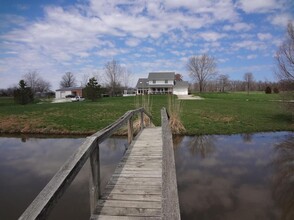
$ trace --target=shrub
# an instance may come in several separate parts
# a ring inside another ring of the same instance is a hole
[[[265,90],[266,95],[267,94],[271,94],[272,92],[271,88],[268,86],[267,86]]]

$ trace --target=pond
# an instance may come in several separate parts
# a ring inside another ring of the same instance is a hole
[[[187,137],[174,137],[174,145],[180,206],[182,219],[210,219],[294,219],[294,168],[294,146],[294,132],[277,132],[275,133],[261,133],[249,135],[234,135],[228,136],[220,135]],[[58,170],[67,159],[79,146],[85,138],[44,138],[40,137],[30,138],[0,137],[0,219],[17,219]],[[49,219],[89,219],[90,206],[89,201],[88,181],[89,175],[89,165],[87,162],[67,191],[58,203],[51,214]],[[123,155],[127,141],[125,138],[110,138],[100,146],[101,173],[102,189],[106,184]]]
[[[219,135],[211,136],[181,137],[175,138],[174,142],[177,178],[180,207],[182,220],[199,219],[203,220],[224,219],[239,219],[237,220],[262,219],[266,220],[273,219],[294,219],[294,133],[286,132],[279,132],[275,133],[262,133],[250,135],[241,135],[223,136]]]
[[[17,219],[59,169],[68,158],[80,145],[85,140],[83,138],[15,138],[0,137],[0,219]],[[87,162],[69,188],[57,204],[50,215],[49,219],[89,219],[90,212],[89,195],[89,182],[90,168]],[[116,165],[122,157],[125,150],[126,138],[108,138],[104,143],[100,145],[100,157],[101,187],[105,186],[112,173],[114,172]]]

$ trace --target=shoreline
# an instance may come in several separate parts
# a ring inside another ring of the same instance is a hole
[[[24,135],[33,136],[44,136],[48,137],[53,136],[59,137],[57,136],[63,137],[61,136],[80,137],[87,137],[92,135],[99,131],[100,130],[98,130],[94,132],[84,131],[86,132],[67,131],[57,132],[59,131],[47,132],[33,132],[35,131],[29,132],[13,132],[15,131],[7,132],[0,132],[0,137],[15,136],[20,136]],[[294,130],[289,129],[289,130],[282,129],[280,130],[264,130],[245,132],[237,132],[231,133],[227,132],[219,133],[189,133],[189,132],[178,134],[173,134],[174,137],[181,136],[198,136],[219,135],[228,135],[249,134],[264,133],[285,132],[294,132]],[[112,135],[122,137],[127,137],[127,133],[123,132],[116,132]]]

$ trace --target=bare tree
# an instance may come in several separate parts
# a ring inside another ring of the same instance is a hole
[[[62,77],[62,80],[60,82],[60,87],[63,88],[72,87],[76,86],[76,79],[74,75],[72,75],[74,74],[70,72],[66,72]]]
[[[228,87],[230,83],[229,80],[229,76],[227,75],[223,75],[223,74],[218,77],[219,84],[221,88],[221,91],[224,92],[225,92],[226,87]]]
[[[249,96],[249,92],[251,88],[252,83],[254,82],[254,78],[252,73],[250,72],[248,72],[244,74],[244,80],[246,84],[247,95],[248,94]]]
[[[186,67],[189,72],[191,78],[196,81],[199,85],[199,92],[202,92],[204,89],[207,81],[215,76],[217,72],[216,69],[216,63],[214,58],[206,54],[201,55],[197,57],[197,56],[190,57],[186,65]]]
[[[45,92],[49,91],[49,90],[51,86],[50,82],[47,81],[42,78],[36,70],[32,70],[34,71],[29,71],[29,72],[23,75],[24,80],[27,86],[31,88],[33,93],[40,92]]]
[[[122,78],[123,86],[126,90],[130,85],[130,81],[132,80],[132,72],[128,69],[126,67],[122,67]]]
[[[110,92],[113,97],[121,86],[120,83],[124,69],[119,63],[119,62],[113,59],[113,60],[106,63],[104,67],[105,75],[105,80],[110,89]]]
[[[82,87],[86,87],[86,86],[88,83],[90,78],[89,74],[83,74],[82,78],[81,79],[81,85]]]
[[[285,80],[294,82],[294,29],[293,25],[290,21],[288,24],[287,31],[287,37],[279,48],[276,54],[275,59],[276,57],[277,69],[276,74],[280,80]]]
[[[178,81],[183,81],[183,77],[182,74],[178,73],[176,73],[175,76],[175,80]]]

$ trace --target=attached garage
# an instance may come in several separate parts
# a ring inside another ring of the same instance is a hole
[[[188,95],[188,90],[189,86],[188,82],[184,81],[175,81],[175,84],[173,90],[173,94],[176,95]]]

